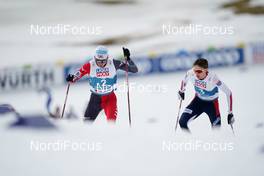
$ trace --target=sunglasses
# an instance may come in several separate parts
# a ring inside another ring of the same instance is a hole
[[[203,72],[203,70],[194,70],[195,73],[199,74]]]
[[[106,60],[97,60],[95,61],[99,64],[104,64],[108,61]]]

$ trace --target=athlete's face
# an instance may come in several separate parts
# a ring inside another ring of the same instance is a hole
[[[193,70],[195,74],[198,79],[203,80],[207,75],[208,69],[205,69],[199,66],[195,65],[194,67],[193,65]]]
[[[96,60],[96,62],[97,66],[102,68],[105,67],[105,66],[107,62],[107,60]]]

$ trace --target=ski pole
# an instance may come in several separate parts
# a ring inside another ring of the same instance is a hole
[[[176,123],[175,128],[175,132],[177,129],[177,128],[179,121],[179,117],[182,103],[182,99],[181,98],[178,111]]]
[[[128,70],[128,60],[127,55],[126,57],[124,53],[125,60],[126,70],[126,75],[125,73],[126,78],[127,92],[127,97],[128,109],[129,123],[130,128],[131,126],[131,116],[130,101],[130,96],[129,85]],[[124,46],[123,49],[124,51]]]
[[[130,101],[130,95],[129,86],[128,71],[128,63],[126,59],[126,77],[127,91],[127,95],[128,109],[129,121],[129,125],[131,128],[131,116]]]
[[[63,118],[66,105],[68,94],[70,86],[70,83],[68,83],[67,88],[66,94],[63,107],[62,112],[61,118]]]
[[[235,135],[234,129],[232,124],[230,124],[230,126],[232,130],[234,137]]]

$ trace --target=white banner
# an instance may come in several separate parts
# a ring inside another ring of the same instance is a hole
[[[63,66],[61,65],[49,64],[39,64],[39,65],[20,67],[12,67],[8,68],[0,69],[0,91],[1,93],[6,91],[28,89],[37,89],[46,86],[62,85],[63,83]]]

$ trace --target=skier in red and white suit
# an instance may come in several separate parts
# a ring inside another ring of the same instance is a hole
[[[90,100],[84,115],[85,119],[84,120],[90,121],[94,121],[102,109],[105,113],[108,121],[115,121],[117,117],[117,100],[116,96],[114,92],[116,89],[117,73],[116,75],[118,69],[124,70],[128,69],[128,72],[136,73],[138,71],[137,67],[134,63],[130,58],[130,53],[127,48],[123,48],[124,55],[127,60],[127,64],[118,60],[113,59],[108,55],[108,51],[106,47],[102,46],[98,46],[95,52],[94,59],[83,65],[77,72],[73,74],[69,74],[66,79],[69,82],[75,82],[84,76],[87,75],[89,79],[90,88],[91,92]]]

